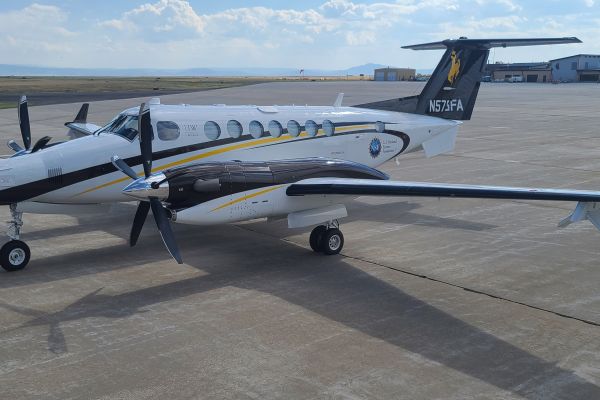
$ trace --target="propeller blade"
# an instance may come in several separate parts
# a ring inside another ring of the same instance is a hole
[[[134,219],[130,234],[130,245],[131,247],[135,246],[137,242],[143,226],[148,214],[150,207],[150,203],[144,201],[139,203]]]
[[[167,217],[166,212],[160,201],[155,197],[150,198],[150,203],[156,223],[164,243],[172,257],[181,265],[183,262],[180,253]]]
[[[46,136],[44,136],[36,142],[31,151],[31,153],[34,153],[42,149],[43,148],[50,142],[51,138],[52,137]]]
[[[22,147],[13,140],[12,139],[7,142],[7,146],[15,152],[17,153],[24,150]]]
[[[137,180],[138,178],[137,174],[134,171],[126,162],[115,155],[111,159],[112,164],[118,169],[126,175],[133,179],[133,180]]]
[[[28,109],[28,105],[26,96],[22,96],[19,103],[18,110],[19,123],[24,146],[28,150],[31,146],[31,134],[29,116]]]
[[[145,176],[146,178],[151,175],[152,165],[152,145],[153,133],[150,115],[150,110],[144,102],[140,108],[138,120],[138,127],[140,142],[140,147],[141,153]]]

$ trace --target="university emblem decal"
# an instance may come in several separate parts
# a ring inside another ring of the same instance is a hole
[[[449,72],[447,79],[450,85],[450,86],[454,86],[455,83],[460,73],[461,61],[456,52],[456,51],[453,50],[451,54],[451,64]]]
[[[369,150],[370,154],[373,158],[376,158],[381,153],[382,147],[381,141],[377,138],[374,138],[371,142],[369,146]]]

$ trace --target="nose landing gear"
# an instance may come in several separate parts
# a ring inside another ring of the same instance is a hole
[[[339,227],[339,222],[335,220],[325,225],[320,225],[313,229],[310,236],[309,241],[311,248],[316,252],[321,252],[327,255],[334,255],[340,253],[344,244],[344,237]]]
[[[0,266],[7,271],[11,272],[20,270],[26,267],[30,259],[30,250],[27,244],[20,240],[20,230],[23,224],[22,219],[22,212],[18,212],[16,204],[10,204],[11,219],[8,223],[7,235],[11,240],[5,244],[0,249]]]

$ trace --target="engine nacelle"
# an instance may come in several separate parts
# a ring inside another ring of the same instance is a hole
[[[389,178],[384,173],[361,164],[347,161],[315,158],[311,159],[277,161],[265,162],[222,162],[206,163],[167,170],[163,172],[168,182],[169,190],[168,198],[164,199],[169,204],[171,209],[180,210],[227,197],[247,192],[279,185],[290,184],[304,179],[324,177],[368,179],[376,179],[381,180]]]
[[[164,171],[164,177],[168,182],[169,196],[165,200],[174,212],[174,220],[179,223],[205,225],[233,222],[258,218],[288,215],[302,211],[335,206],[341,203],[340,196],[312,196],[300,197],[287,195],[286,190],[290,184],[306,179],[324,177],[370,179],[384,180],[388,178],[384,173],[364,165],[346,161],[315,158],[310,159],[264,162],[223,162],[207,163]],[[302,222],[311,218],[299,214],[292,225],[302,226]]]

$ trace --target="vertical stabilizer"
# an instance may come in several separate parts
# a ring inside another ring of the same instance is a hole
[[[580,43],[579,39],[572,37],[566,38],[530,39],[468,39],[464,38],[402,47],[406,49],[421,50],[430,50],[445,49],[445,53],[422,91],[420,95],[358,105],[356,107],[420,114],[455,120],[469,120],[471,117],[488,57],[490,48],[495,47],[503,47],[526,46],[571,43]]]

